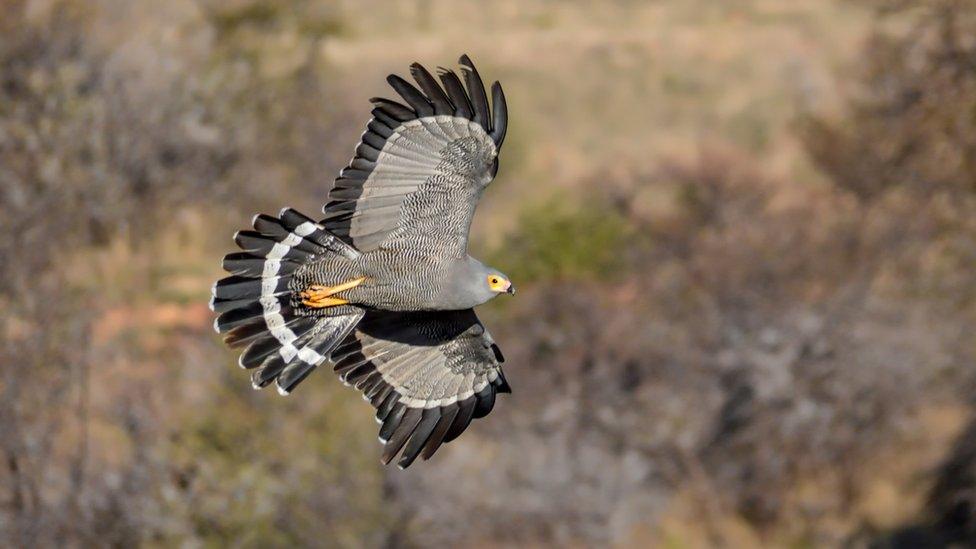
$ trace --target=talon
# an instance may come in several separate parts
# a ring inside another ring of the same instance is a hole
[[[331,296],[339,292],[347,290],[356,287],[364,281],[366,277],[362,277],[334,286],[314,285],[310,286],[299,294],[304,305],[314,308],[321,308],[340,305],[347,304],[348,300]]]

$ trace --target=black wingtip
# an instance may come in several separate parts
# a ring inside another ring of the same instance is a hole
[[[437,450],[441,445],[459,410],[459,406],[456,402],[444,407],[441,411],[441,417],[436,427],[428,440],[424,446],[421,455],[422,460],[428,460]]]
[[[493,384],[496,388],[496,391],[499,393],[511,394],[511,388],[506,379],[503,373],[499,370],[498,376]]]
[[[507,130],[508,115],[506,100],[500,84],[496,81],[491,88],[491,106],[488,99],[485,86],[469,55],[463,53],[458,59],[464,83],[453,71],[438,67],[436,72],[441,83],[419,62],[410,63],[410,72],[420,89],[396,74],[389,74],[386,79],[407,105],[376,97],[369,99],[390,119],[400,122],[436,115],[453,115],[469,119],[482,126],[499,149],[504,140]]]
[[[397,75],[391,74],[386,79],[389,84],[407,103],[416,113],[420,117],[432,116],[434,113],[434,108],[425,95],[413,85]]]
[[[508,118],[507,104],[503,89],[498,81],[494,81],[491,88],[492,94],[492,130],[490,135],[496,146],[499,151],[507,133],[507,116]]]
[[[487,385],[482,391],[477,394],[477,400],[473,414],[473,418],[481,418],[487,416],[491,411],[493,409],[496,398],[496,392],[491,385]]]
[[[427,69],[419,63],[415,62],[409,66],[411,74],[434,108],[434,114],[439,115],[453,115],[455,108],[448,96]]]
[[[414,119],[417,115],[410,107],[388,99],[379,97],[373,97],[369,101],[385,112],[399,122],[402,122]]]
[[[464,431],[465,431],[473,418],[473,414],[477,397],[472,396],[458,403],[459,410],[447,432],[444,437],[443,442],[448,443],[455,439]]]
[[[483,82],[478,72],[473,63],[467,54],[463,54],[459,60],[468,90],[468,95],[471,101],[474,111],[473,121],[481,125],[488,134],[492,132],[492,123],[490,115],[487,97]]]
[[[381,459],[384,465],[388,465],[400,451],[414,432],[420,423],[423,417],[423,410],[418,408],[408,408],[399,422],[395,430],[384,447]]]
[[[438,74],[448,96],[451,100],[455,108],[453,115],[469,119],[473,116],[473,108],[466,91],[457,74],[453,71],[442,67],[438,67]]]
[[[397,464],[400,469],[404,469],[410,466],[420,454],[438,425],[441,418],[441,411],[436,408],[424,409],[420,423],[418,424],[404,448],[400,459]]]

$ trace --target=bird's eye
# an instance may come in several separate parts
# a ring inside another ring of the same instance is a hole
[[[490,277],[489,280],[490,284],[494,285],[498,284],[499,281],[497,277]]]

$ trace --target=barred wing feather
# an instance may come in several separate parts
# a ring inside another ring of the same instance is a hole
[[[432,257],[459,257],[466,253],[468,233],[477,202],[497,170],[497,154],[504,139],[507,126],[507,109],[503,92],[497,81],[492,88],[493,108],[490,112],[485,90],[479,75],[468,57],[462,55],[460,62],[467,90],[456,73],[445,69],[438,70],[443,89],[428,71],[415,62],[410,70],[420,89],[393,74],[387,80],[407,104],[375,97],[373,114],[353,159],[336,180],[323,211],[322,226],[360,251],[366,252],[382,247],[393,249],[427,250]]]
[[[465,430],[472,419],[487,415],[493,407],[496,394],[511,392],[501,368],[502,353],[471,309],[462,311],[403,313],[368,311],[356,329],[333,353],[334,367],[343,382],[355,386],[377,410],[376,419],[381,423],[380,440],[384,445],[383,462],[388,463],[402,451],[398,465],[405,469],[419,456],[428,459],[443,442],[448,442]]]

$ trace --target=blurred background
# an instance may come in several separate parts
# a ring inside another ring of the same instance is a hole
[[[0,516],[2,545],[411,547],[437,543],[459,546],[777,547],[966,545],[976,540],[976,64],[976,4],[968,0],[718,0],[453,2],[448,0],[0,0]],[[368,97],[391,94],[383,78],[413,62],[449,66],[469,52],[486,79],[503,81],[512,117],[498,178],[478,209],[471,251],[510,274],[521,291],[479,310],[505,352],[513,394],[432,459],[404,471],[381,467],[371,407],[323,367],[288,398],[256,390],[214,333],[207,299],[233,235],[255,214],[292,206],[315,215],[369,118]]]

